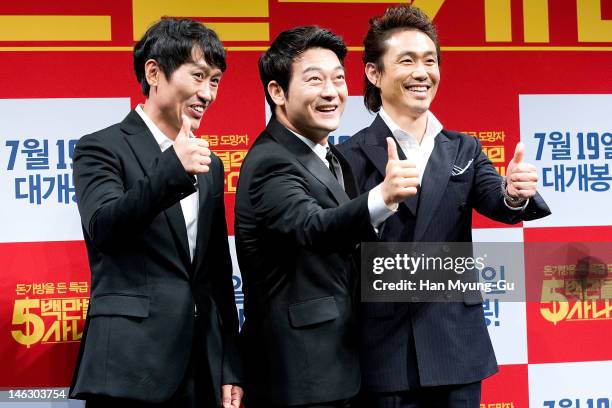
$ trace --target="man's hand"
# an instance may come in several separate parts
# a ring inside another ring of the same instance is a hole
[[[174,149],[186,172],[191,175],[209,172],[210,156],[211,153],[208,147],[208,143],[206,140],[191,137],[190,120],[184,115],[182,115],[182,127],[174,142]]]
[[[538,177],[536,166],[523,162],[524,148],[524,144],[520,141],[516,146],[514,156],[508,165],[506,173],[507,193],[510,197],[517,198],[527,199],[534,196],[536,193]]]
[[[388,137],[387,139],[388,155],[388,159],[385,178],[382,184],[381,190],[384,202],[389,207],[404,201],[407,197],[416,195],[419,182],[419,175],[416,164],[407,160],[400,160],[397,152],[397,148],[395,142],[392,138]]]
[[[244,393],[241,387],[236,385],[226,384],[228,385],[222,385],[221,390],[221,400],[223,408],[239,408],[241,403],[242,398]]]

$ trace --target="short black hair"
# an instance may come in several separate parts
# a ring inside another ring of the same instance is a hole
[[[150,88],[145,75],[145,64],[147,60],[152,59],[156,61],[164,75],[169,79],[175,70],[185,63],[193,61],[193,51],[201,51],[207,64],[219,69],[223,72],[226,68],[226,54],[222,44],[215,32],[201,23],[190,19],[180,19],[164,17],[159,21],[152,25],[134,47],[133,56],[135,73],[144,95],[148,98]]]
[[[417,8],[407,4],[403,4],[398,6],[392,6],[388,7],[382,16],[371,18],[369,22],[369,28],[363,42],[364,46],[363,60],[364,64],[371,63],[375,64],[378,71],[384,72],[383,56],[387,50],[386,42],[388,38],[398,32],[406,30],[414,30],[422,32],[430,38],[435,46],[437,54],[438,63],[441,62],[440,48],[435,27],[427,15]],[[368,78],[364,74],[364,103],[368,110],[372,112],[378,112],[382,104],[380,93],[380,89],[370,82]]]
[[[288,92],[288,85],[291,79],[292,67],[293,62],[304,52],[312,48],[321,48],[331,50],[338,58],[342,64],[347,53],[347,49],[341,37],[328,30],[315,26],[300,26],[283,32],[279,34],[266,52],[262,54],[259,60],[259,71],[267,102],[274,117],[275,104],[268,92],[267,87],[271,81],[275,80],[287,95]]]

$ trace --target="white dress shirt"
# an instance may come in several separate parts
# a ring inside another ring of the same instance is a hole
[[[383,198],[380,184],[368,192],[368,208],[371,224],[378,234],[377,227],[391,215],[395,213],[397,209],[397,204],[394,210],[389,209],[385,204]],[[323,145],[316,143],[311,140],[296,133],[289,129],[294,134],[303,142],[321,159],[325,166],[329,168],[330,165],[326,159],[327,149],[328,148],[327,143]]]
[[[427,111],[427,120],[426,129],[420,144],[416,137],[401,129],[381,107],[379,114],[397,141],[407,159],[415,163],[419,174],[419,183],[421,186],[424,171],[428,161],[433,151],[435,144],[435,138],[443,128],[442,124],[438,120],[431,111]]]
[[[197,189],[195,192],[181,200],[180,203],[184,218],[187,232],[190,258],[193,261],[195,250],[197,235],[197,228],[199,208],[199,193]],[[144,111],[140,105],[138,105],[135,110],[143,120],[154,137],[162,152],[166,150],[174,144],[174,141],[168,138],[155,124]]]

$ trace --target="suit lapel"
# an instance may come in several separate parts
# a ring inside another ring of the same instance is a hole
[[[194,260],[195,267],[194,272],[194,279],[197,272],[201,270],[201,266],[202,262],[205,257],[205,251],[208,245],[210,226],[212,221],[211,216],[214,212],[212,207],[214,204],[212,197],[210,195],[211,189],[210,185],[214,181],[211,172],[197,175],[198,184],[199,200],[198,215],[197,236]]]
[[[434,148],[428,161],[423,175],[419,209],[415,227],[414,240],[417,241],[421,240],[430,222],[433,215],[443,196],[450,178],[452,167],[456,158],[459,145],[458,139],[450,140],[443,131],[436,136]]]
[[[339,205],[350,200],[344,190],[326,166],[312,150],[312,149],[300,140],[292,133],[272,117],[267,127],[266,131],[280,144],[289,150],[304,167],[328,189],[335,200]]]
[[[136,111],[132,110],[120,125],[122,130],[127,133],[126,139],[138,161],[144,173],[148,175],[151,165],[154,161],[159,159],[162,153],[155,139],[142,119]],[[190,265],[190,260],[187,233],[183,214],[179,201],[164,211],[173,236],[177,243],[181,259],[185,265]]]
[[[363,142],[360,146],[364,153],[374,165],[384,180],[386,173],[386,167],[388,159],[387,145],[386,138],[391,136],[395,142],[400,160],[406,160],[406,157],[399,144],[381,117],[378,114],[371,125],[367,130]],[[417,212],[418,196],[406,198],[401,204],[406,206],[414,217]]]

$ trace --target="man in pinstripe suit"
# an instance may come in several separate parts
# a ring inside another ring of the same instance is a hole
[[[503,178],[499,175],[483,152],[478,139],[445,129],[429,110],[440,80],[439,61],[440,52],[435,30],[430,20],[419,10],[407,5],[388,8],[383,16],[372,19],[364,42],[365,82],[364,100],[369,110],[379,112],[373,123],[339,147],[353,170],[357,184],[362,191],[370,190],[384,178],[387,161],[386,137],[393,137],[398,146],[399,160],[409,160],[418,170],[418,192],[390,210],[395,211],[378,231],[382,241],[455,242],[471,242],[472,209],[496,220],[510,224],[547,216],[551,212],[536,191],[537,175],[535,166],[522,162],[523,146],[520,142]],[[484,319],[481,296],[465,296],[462,303],[363,303],[361,331],[362,390],[365,408],[479,407],[481,380],[497,372],[497,364]]]

